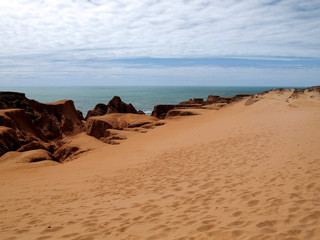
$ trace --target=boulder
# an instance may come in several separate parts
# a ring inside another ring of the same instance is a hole
[[[153,123],[159,120],[154,117],[146,115],[126,113],[114,113],[112,114],[107,114],[100,116],[90,117],[87,121],[86,126],[86,130],[87,134],[95,137],[99,139],[109,137],[110,132],[106,130],[111,129],[116,129],[121,130],[125,128],[134,128],[141,127],[147,124]]]
[[[133,106],[131,103],[127,104],[123,102],[119,96],[114,96],[112,100],[110,100],[107,106],[108,106],[108,110],[107,113],[132,113],[136,114],[137,112],[137,111]]]
[[[108,136],[108,134],[107,129],[111,129],[112,127],[110,124],[102,119],[99,118],[99,116],[95,117],[90,117],[86,122],[86,133],[89,135],[94,137],[98,139],[103,138]]]
[[[136,109],[134,108],[132,104],[127,104],[123,102],[119,96],[115,96],[109,101],[110,102],[106,105],[102,103],[97,104],[94,109],[89,111],[86,117],[86,121],[89,117],[97,116],[101,116],[106,114],[117,113],[131,113],[136,114],[138,113]]]
[[[88,120],[89,117],[96,116],[101,116],[106,114],[108,110],[108,108],[106,104],[100,103],[98,104],[97,104],[93,110],[89,110],[85,119]]]
[[[177,106],[175,105],[155,105],[151,115],[152,116],[160,119],[164,119],[168,111],[169,111],[175,108]]]

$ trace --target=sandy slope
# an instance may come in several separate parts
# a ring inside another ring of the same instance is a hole
[[[286,101],[292,92],[288,91],[281,94],[274,92],[259,97],[257,102],[245,106],[247,99],[217,111],[209,110],[197,110],[201,115],[169,120],[166,125],[150,130],[146,133],[132,135],[120,145],[106,145],[93,138],[81,134],[77,140],[94,146],[95,150],[85,153],[77,160],[61,165],[0,171],[0,239],[182,239],[320,239],[320,96],[306,96]]]

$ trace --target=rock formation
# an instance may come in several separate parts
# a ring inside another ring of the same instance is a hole
[[[190,99],[187,101],[179,103],[180,105],[191,104],[201,104],[201,105],[205,103],[203,99],[201,98],[193,98],[195,99]]]
[[[192,112],[181,111],[178,109],[191,108],[208,108],[202,106],[214,104],[219,104],[219,107],[217,105],[217,109],[221,107],[222,105],[220,104],[229,104],[229,103],[237,101],[245,97],[252,96],[249,94],[240,94],[232,97],[221,97],[217,95],[209,95],[206,101],[205,101],[201,98],[197,98],[187,100],[189,101],[180,102],[179,104],[159,105],[154,106],[153,113],[152,111],[152,116],[156,117],[160,119],[163,119],[167,117],[177,116],[181,116],[194,115],[190,113]]]
[[[83,124],[80,112],[75,109],[73,101],[69,100],[64,100],[53,103],[42,103],[26,98],[25,94],[12,92],[0,92],[0,156],[9,151],[17,151],[21,152],[39,149],[46,151],[51,154],[55,149],[55,141],[59,140],[66,136],[74,135],[83,131]]]
[[[2,113],[10,119],[11,123],[10,127],[22,129],[26,132],[26,129],[35,137],[45,141],[64,137],[62,135],[70,135],[80,133],[83,125],[79,113],[76,109],[72,100],[63,100],[52,103],[42,103],[26,98],[25,94],[12,92],[0,92],[0,109],[7,109],[6,113],[2,111]],[[7,126],[3,122],[0,125]],[[12,110],[14,109],[20,109],[18,110]]]
[[[197,114],[191,111],[187,111],[184,109],[173,109],[169,111],[168,111],[166,115],[166,118],[181,116],[186,116],[197,115]]]
[[[296,101],[303,101],[305,98],[317,100],[320,93],[320,86],[316,86],[304,89],[276,89],[253,95],[245,94],[240,94],[233,97],[222,97],[215,95],[208,96],[207,100],[199,99],[195,98],[179,104],[171,105],[156,105],[151,116],[146,115],[141,111],[137,111],[131,104],[127,104],[121,101],[120,97],[115,96],[107,105],[103,104],[97,104],[95,108],[88,113],[85,122],[81,112],[76,110],[73,101],[69,100],[63,100],[52,103],[42,103],[26,98],[25,94],[12,92],[0,92],[0,153],[1,161],[13,159],[18,162],[35,162],[45,160],[60,162],[69,161],[76,158],[80,154],[90,150],[99,143],[94,142],[89,146],[84,146],[76,140],[81,135],[85,142],[89,135],[106,142],[110,143],[110,139],[117,139],[124,138],[111,133],[111,128],[113,131],[126,130],[131,130],[142,132],[149,128],[164,124],[159,118],[162,119],[169,117],[193,115],[192,108],[207,108],[217,110],[223,106],[242,99],[246,99],[244,105],[246,106],[254,104],[264,97],[269,97],[273,94],[279,94],[283,95],[290,106],[294,108]],[[93,137],[91,141],[96,141]],[[74,134],[78,137],[73,138]]]
[[[169,111],[175,108],[178,105],[155,105],[151,115],[152,116],[160,119],[164,119],[168,111]]]
[[[158,121],[158,119],[146,115],[141,111],[137,112],[131,104],[127,104],[121,101],[120,97],[115,96],[107,105],[103,104],[98,104],[94,110],[90,111],[85,122],[81,112],[75,109],[74,103],[70,100],[63,100],[52,103],[42,103],[26,98],[25,94],[13,92],[0,92],[0,157],[5,154],[2,159],[16,159],[19,163],[19,159],[25,157],[27,162],[34,162],[42,160],[48,160],[60,162],[70,161],[82,153],[90,150],[92,148],[82,146],[75,141],[69,139],[69,136],[73,136],[86,131],[88,135],[93,136],[98,139],[106,139],[110,134],[106,129],[136,128],[144,125],[148,128],[152,128],[154,122]],[[30,155],[32,153],[36,154],[34,158]],[[14,154],[9,151],[16,151]]]
[[[131,113],[125,114],[113,113],[111,114],[107,114],[100,116],[91,117],[87,120],[86,125],[86,133],[91,136],[93,136],[99,139],[109,137],[108,129],[116,129],[121,130],[127,128],[135,128],[139,127],[156,122],[158,119],[154,117],[146,115],[136,114],[129,114]]]
[[[137,111],[133,106],[132,104],[127,104],[123,102],[119,96],[114,96],[113,99],[111,99],[107,105],[106,105],[102,103],[97,104],[94,109],[89,111],[86,117],[86,121],[89,117],[97,116],[101,116],[106,114],[115,113],[131,113],[136,114],[138,113]],[[140,113],[138,114],[141,114],[142,110]]]
[[[18,149],[21,145],[18,139],[16,132],[11,128],[6,127],[4,126],[0,126],[0,156],[9,151],[14,151]]]
[[[217,95],[209,95],[207,98],[207,100],[205,102],[206,105],[210,104],[219,103],[227,103],[233,98],[229,97],[221,97]]]

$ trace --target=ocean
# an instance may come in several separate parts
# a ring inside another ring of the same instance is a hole
[[[69,99],[73,100],[77,109],[83,112],[84,116],[86,116],[87,112],[95,107],[96,104],[101,103],[107,104],[112,98],[114,96],[120,96],[122,100],[127,103],[132,103],[137,110],[141,110],[150,115],[154,106],[158,104],[176,104],[183,101],[186,101],[191,98],[202,98],[206,99],[208,95],[233,96],[237,94],[253,94],[258,93],[278,87],[228,87],[201,86],[197,87],[193,86],[172,86],[168,87],[160,86],[154,86],[116,87],[114,86],[110,87],[106,86],[96,87],[98,86],[58,87],[54,87],[1,87],[0,91],[12,91],[25,93],[27,98],[36,100],[40,102],[52,102],[64,99]]]

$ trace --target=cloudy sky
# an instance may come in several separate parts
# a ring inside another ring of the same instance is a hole
[[[37,85],[221,85],[307,86],[320,84],[320,0],[205,0],[65,0],[0,0],[0,86]]]

